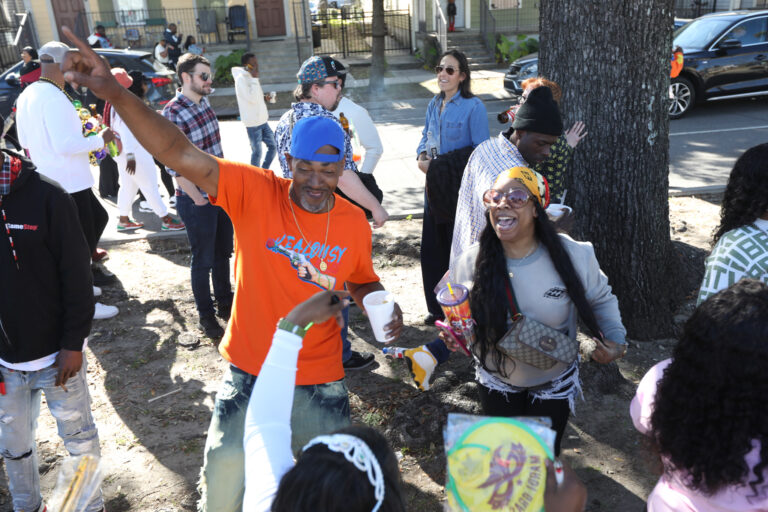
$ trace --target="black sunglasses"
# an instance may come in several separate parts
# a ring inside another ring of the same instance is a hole
[[[457,69],[449,66],[443,66],[439,65],[435,67],[435,72],[438,74],[443,71],[444,71],[450,76],[457,72]]]
[[[207,81],[211,78],[211,74],[207,72],[202,72],[198,74],[203,82]],[[192,73],[192,75],[195,75],[195,73]]]

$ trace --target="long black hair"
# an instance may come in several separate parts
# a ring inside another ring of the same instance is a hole
[[[367,474],[359,470],[341,454],[329,450],[323,445],[314,445],[300,455],[295,466],[283,476],[271,508],[273,512],[321,511],[370,512],[376,503],[373,485],[369,482]],[[385,438],[374,429],[363,426],[351,426],[336,431],[335,433],[350,434],[364,441],[376,457],[383,473],[385,486],[385,496],[379,512],[405,512],[406,506],[397,459]]]
[[[683,333],[673,353],[673,359],[657,385],[650,434],[669,470],[679,470],[689,476],[686,485],[705,494],[714,494],[727,486],[749,483],[754,498],[765,499],[768,487],[765,482],[768,466],[768,372],[768,285],[747,278],[711,296],[698,307],[685,325]],[[744,456],[752,450],[754,441],[760,444],[760,461],[750,474]]]
[[[459,92],[462,97],[467,98],[473,97],[474,95],[471,91],[471,81],[469,64],[465,54],[456,49],[451,49],[441,54],[441,61],[443,57],[450,56],[454,58],[458,61],[459,67],[458,73],[465,73],[465,79],[459,83]],[[444,92],[440,92],[439,97],[444,98]]]
[[[502,244],[492,226],[489,213],[486,212],[486,226],[480,237],[478,256],[476,262],[473,287],[470,293],[470,307],[476,323],[476,342],[473,349],[478,357],[483,368],[487,370],[500,372],[502,376],[506,377],[504,362],[507,356],[496,349],[496,344],[507,331],[507,319],[509,311],[505,281],[508,277],[507,263]],[[535,235],[547,250],[555,268],[563,281],[581,319],[595,337],[602,338],[593,309],[586,298],[584,287],[562,242],[560,237],[541,204],[531,197],[537,215],[534,219]],[[486,360],[489,354],[495,368],[486,367]]]
[[[753,147],[744,152],[736,162],[731,172],[727,186],[725,190],[721,208],[721,221],[714,235],[714,244],[727,232],[751,223],[768,211],[768,142]]]

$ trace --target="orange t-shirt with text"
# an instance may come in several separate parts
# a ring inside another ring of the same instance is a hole
[[[271,171],[240,163],[217,159],[219,166],[218,196],[210,201],[223,208],[233,222],[235,237],[235,293],[231,317],[219,349],[224,358],[242,370],[257,376],[270,347],[277,322],[297,305],[323,289],[342,290],[346,281],[360,284],[380,281],[373,269],[371,229],[362,210],[337,195],[329,218],[327,213],[312,214],[294,204],[295,220],[289,204],[289,188],[291,180],[278,177]],[[334,319],[310,328],[306,335],[298,360],[297,385],[305,385],[326,383],[344,378],[340,329]],[[321,259],[328,267],[321,271]]]

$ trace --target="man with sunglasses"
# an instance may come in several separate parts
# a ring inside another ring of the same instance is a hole
[[[225,332],[216,318],[217,314],[225,323],[229,319],[233,297],[230,279],[230,257],[233,251],[233,228],[229,218],[223,209],[210,203],[206,192],[168,167],[167,172],[175,177],[178,185],[176,190],[177,210],[186,227],[192,255],[191,262],[191,285],[199,317],[199,327],[211,338],[218,340]],[[210,62],[203,56],[187,53],[178,60],[177,73],[181,86],[176,95],[164,108],[163,115],[180,128],[190,141],[201,150],[219,158],[223,157],[218,120],[206,97],[211,93],[212,78]],[[209,284],[212,280],[216,304],[215,310]]]

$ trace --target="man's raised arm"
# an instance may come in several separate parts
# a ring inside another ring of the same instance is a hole
[[[65,76],[67,80],[89,88],[98,97],[110,102],[144,148],[165,165],[194,183],[211,196],[217,197],[219,172],[218,165],[213,157],[194,146],[175,125],[148,107],[137,97],[118,83],[112,75],[105,61],[67,27],[62,27],[63,34],[71,40],[79,50],[79,55],[73,55],[64,66]]]

